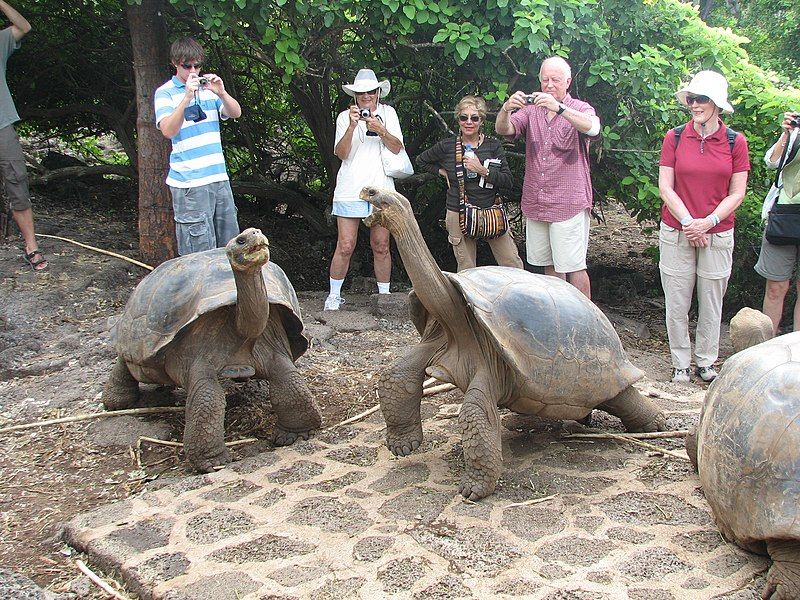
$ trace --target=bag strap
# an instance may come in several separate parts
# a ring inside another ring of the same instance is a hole
[[[784,146],[781,156],[778,162],[778,166],[773,184],[776,188],[780,187],[779,185],[779,181],[781,173],[785,165],[788,161],[787,156],[789,149],[790,145],[794,146],[795,145],[794,141],[791,145],[788,141]],[[795,143],[797,139],[800,136],[796,136]],[[796,152],[795,150],[792,151]]]
[[[736,138],[739,133],[729,127],[726,127],[726,135],[728,142],[731,154],[733,153]],[[678,126],[673,129],[674,133],[674,141],[675,149],[677,149],[680,139],[681,135],[685,128],[687,124],[683,124]]]

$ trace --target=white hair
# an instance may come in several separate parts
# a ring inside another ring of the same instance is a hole
[[[539,74],[541,78],[541,72],[546,63],[550,62],[560,67],[566,79],[571,79],[571,68],[568,62],[563,58],[559,56],[553,56],[544,60],[541,65]]]

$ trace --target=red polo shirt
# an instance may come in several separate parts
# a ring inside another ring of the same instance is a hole
[[[706,137],[701,153],[701,137],[695,130],[690,120],[683,129],[676,151],[674,130],[669,130],[662,143],[659,165],[675,169],[674,189],[693,218],[703,218],[710,214],[728,194],[732,173],[750,171],[747,141],[741,133],[737,133],[732,154],[728,141],[725,124],[720,120],[720,126],[715,133]],[[662,206],[662,221],[673,228],[682,229],[680,222],[670,213],[665,202]],[[732,229],[734,225],[734,214],[732,213],[708,232],[715,233]]]

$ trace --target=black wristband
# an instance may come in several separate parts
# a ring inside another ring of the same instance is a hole
[[[555,113],[558,115],[562,115],[560,114],[564,113],[567,108],[564,104],[559,104],[559,110]]]

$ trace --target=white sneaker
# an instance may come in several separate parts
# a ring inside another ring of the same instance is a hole
[[[711,382],[715,380],[718,375],[715,369],[711,365],[706,367],[697,367],[696,373],[703,381],[707,382]]]
[[[339,310],[340,306],[345,303],[345,299],[340,296],[329,295],[326,299],[324,307],[324,311],[335,311]]]
[[[671,381],[673,383],[690,383],[690,368],[681,369],[675,368],[673,371]]]

